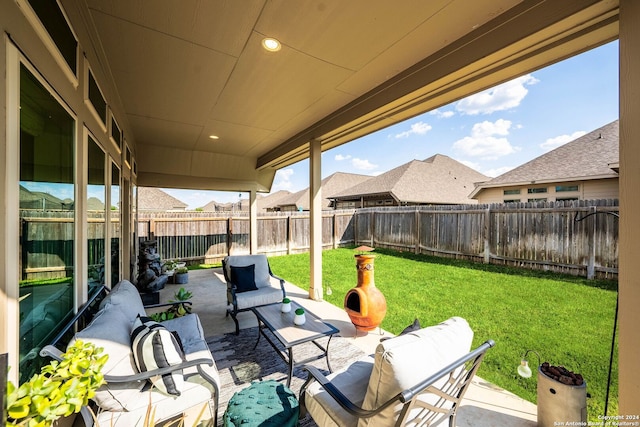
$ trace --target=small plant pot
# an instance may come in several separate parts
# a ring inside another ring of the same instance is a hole
[[[294,324],[299,326],[303,325],[306,321],[305,313],[303,309],[301,308],[300,308],[295,311],[294,321],[293,319]]]
[[[290,300],[288,298],[284,298],[286,299],[283,299],[281,307],[281,312],[284,313],[289,313],[292,309]]]
[[[175,273],[174,276],[174,284],[184,284],[188,283],[188,273]]]

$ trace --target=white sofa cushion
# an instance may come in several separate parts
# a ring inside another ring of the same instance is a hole
[[[137,372],[131,349],[130,336],[130,320],[121,310],[115,309],[111,303],[106,303],[87,327],[75,334],[74,340],[81,340],[92,343],[96,346],[104,348],[104,352],[110,356],[102,370],[104,375],[123,376],[136,374]],[[144,382],[129,382],[125,383],[112,383],[103,385],[97,390],[94,399],[100,407],[107,410],[118,411],[124,410],[127,402],[138,398]]]
[[[146,316],[144,308],[138,289],[130,282],[126,280],[123,280],[114,286],[100,304],[100,309],[104,308],[107,304],[111,304],[116,309],[122,311],[129,320],[130,325],[132,325],[137,316]]]
[[[459,317],[453,317],[440,324],[429,327],[384,341],[378,345],[375,354],[375,362],[372,370],[363,404],[363,409],[375,409],[401,392],[409,388],[465,355],[470,351],[473,337],[473,332],[466,321]],[[399,405],[388,408],[375,417],[359,420],[358,427],[386,427],[394,424],[399,414]]]

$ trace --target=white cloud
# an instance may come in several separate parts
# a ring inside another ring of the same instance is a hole
[[[437,109],[430,111],[429,114],[437,116],[437,118],[449,118],[455,115],[455,112],[450,110],[448,111],[442,111],[438,109]]]
[[[526,75],[497,86],[493,88],[468,97],[460,101],[456,105],[456,110],[468,115],[489,114],[498,111],[508,110],[519,106],[529,91],[525,86],[534,84],[539,81],[531,75]]]
[[[351,162],[354,168],[360,170],[372,170],[376,169],[379,165],[372,164],[369,160],[357,158],[353,158]]]
[[[291,190],[293,186],[291,179],[294,173],[294,170],[290,168],[286,169],[277,170],[274,178],[274,182],[272,186],[272,192],[283,190]]]
[[[541,148],[545,151],[550,151],[558,147],[576,139],[586,134],[586,131],[577,131],[569,135],[562,135],[552,138],[547,139],[544,143],[540,144],[540,148]]]
[[[453,149],[458,153],[465,156],[476,157],[486,160],[493,160],[506,155],[514,153],[520,149],[512,146],[506,137],[509,133],[511,121],[500,119],[495,122],[486,121],[475,124],[472,129],[471,135],[463,138],[457,141],[453,144]]]
[[[502,166],[504,167],[500,167],[488,170],[483,172],[483,174],[493,178],[503,174],[515,168],[513,167],[515,166]]]
[[[337,161],[341,161],[350,159],[353,156],[349,155],[344,155],[338,154],[333,158]]]
[[[395,138],[404,138],[408,137],[413,134],[421,135],[425,134],[433,128],[430,125],[421,121],[411,125],[410,130],[399,133],[395,135]]]

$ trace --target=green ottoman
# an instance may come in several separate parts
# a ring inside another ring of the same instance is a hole
[[[264,427],[268,426],[293,427],[297,425],[299,416],[299,404],[293,392],[278,381],[269,380],[265,381],[254,382],[248,387],[234,394],[229,402],[223,418],[225,427]]]

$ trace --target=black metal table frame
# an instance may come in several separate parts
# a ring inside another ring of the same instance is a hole
[[[255,314],[258,321],[258,337],[254,349],[255,351],[262,335],[282,359],[288,366],[288,373],[286,386],[290,387],[292,377],[295,364],[303,364],[320,359],[324,357],[326,361],[329,372],[332,373],[328,352],[331,339],[339,330],[329,323],[321,322],[331,329],[326,333],[321,333],[314,338],[298,340],[292,342],[288,344],[282,342],[274,332],[275,328],[263,317],[257,311],[258,308],[264,308],[265,306],[251,308],[251,311]],[[317,348],[321,350],[321,353],[303,360],[295,361],[293,353],[293,348],[298,345],[309,342],[313,343]],[[266,334],[265,329],[269,330],[281,345],[285,348],[286,352],[280,349],[270,336]],[[318,339],[329,336],[325,347],[315,341]],[[307,311],[306,311],[307,315],[318,317]],[[278,305],[281,303],[271,304],[272,305]]]

